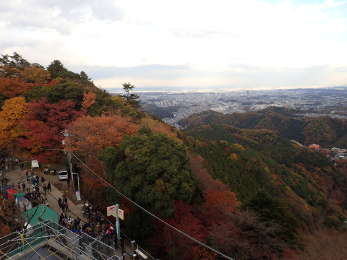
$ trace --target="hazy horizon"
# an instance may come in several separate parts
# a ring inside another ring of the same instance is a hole
[[[183,87],[167,86],[152,87],[136,87],[132,92],[144,93],[148,92],[159,93],[163,92],[164,93],[223,93],[230,92],[253,91],[283,91],[287,90],[318,89],[336,89],[347,90],[347,86],[337,86],[315,87],[305,87],[299,88],[301,87],[287,88],[283,87],[283,88],[277,87],[279,88],[238,88],[228,88],[215,86],[213,87],[202,88],[197,86],[195,87],[191,87],[187,88]],[[123,91],[122,87],[116,88],[105,88],[99,87],[111,93],[122,93]]]

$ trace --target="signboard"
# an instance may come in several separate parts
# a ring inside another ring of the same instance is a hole
[[[118,217],[122,220],[124,220],[124,210],[120,209],[118,209]]]
[[[112,216],[116,217],[116,206],[114,205],[107,207],[107,216]]]
[[[117,217],[117,215],[116,206],[114,205],[107,207],[107,216],[112,216]],[[118,217],[122,220],[124,220],[124,210],[120,209],[118,209]]]
[[[39,168],[39,164],[38,160],[32,160],[31,163],[31,167],[34,168]]]
[[[76,191],[76,199],[77,201],[81,201],[81,198],[80,191]]]

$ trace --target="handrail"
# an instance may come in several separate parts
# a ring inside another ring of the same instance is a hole
[[[43,221],[37,225],[26,229],[21,232],[14,232],[4,237],[0,238],[0,240],[4,241],[0,246],[0,251],[2,256],[8,257],[24,251],[29,250],[36,252],[33,248],[40,242],[47,242],[49,247],[54,247],[49,241],[55,242],[60,247],[65,249],[61,253],[66,254],[79,255],[82,253],[90,259],[96,259],[93,254],[95,254],[102,259],[122,259],[121,253],[112,247],[101,241],[83,232],[78,234],[56,223],[49,221]],[[10,248],[11,244],[17,247],[14,249]]]

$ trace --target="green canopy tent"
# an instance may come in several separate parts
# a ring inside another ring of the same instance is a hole
[[[59,216],[57,212],[50,208],[45,205],[40,204],[36,207],[30,209],[24,212],[24,217],[29,226],[34,226],[42,222],[43,221],[49,221],[54,223],[58,223],[59,219]]]
[[[39,224],[45,221],[49,221],[52,223],[58,223],[59,218],[58,214],[54,210],[50,208],[45,205],[40,204],[38,206],[25,211],[23,214],[23,216],[28,224],[24,225],[26,229],[25,236],[19,238],[22,240],[22,246],[17,246],[14,250],[9,253],[10,256],[13,256],[20,252],[24,255],[28,253],[28,248],[32,253],[33,248],[38,245],[42,242],[46,241],[50,237],[46,230]],[[30,259],[25,256],[22,258],[19,259]],[[39,228],[35,228],[36,225]]]
[[[21,192],[17,193],[15,195],[16,198],[20,198],[25,196],[25,193]]]

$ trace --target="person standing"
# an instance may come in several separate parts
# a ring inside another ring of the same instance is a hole
[[[51,192],[51,185],[50,180],[47,185],[47,191]]]
[[[61,198],[58,199],[58,204],[60,209],[63,210],[63,204],[61,203],[63,203]]]
[[[67,198],[65,196],[63,200],[64,204],[64,207],[66,212],[69,211],[68,202]]]
[[[59,217],[59,224],[62,225],[64,224],[64,220],[65,216],[64,213],[61,213]]]

